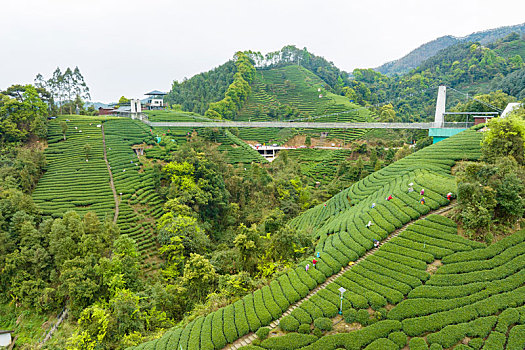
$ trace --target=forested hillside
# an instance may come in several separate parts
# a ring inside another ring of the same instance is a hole
[[[232,82],[236,71],[234,61],[230,60],[224,64],[210,71],[198,74],[188,79],[183,80],[182,82],[174,81],[171,89],[165,97],[166,102],[170,105],[176,104],[180,105],[184,111],[195,112],[202,115],[208,109],[209,103],[218,101],[222,99],[228,87]]]
[[[376,71],[386,75],[402,74],[406,73],[412,69],[417,67],[425,60],[433,56],[443,49],[461,42],[479,42],[484,45],[497,40],[514,32],[522,35],[525,34],[525,23],[517,25],[502,27],[484,31],[473,33],[464,37],[444,36],[422,45],[400,59],[385,63],[379,67],[375,68]]]
[[[266,81],[261,77],[265,75],[276,75],[273,79],[269,78],[272,83],[283,84],[287,87],[302,83],[302,75],[307,74],[309,80],[313,80],[310,86],[323,87],[323,92],[327,90],[339,94],[348,82],[348,74],[340,70],[332,63],[323,58],[312,54],[305,49],[301,50],[293,46],[287,46],[280,50],[263,55],[259,52],[246,51],[236,53],[234,59],[208,72],[199,74],[181,82],[173,82],[172,88],[166,97],[166,102],[170,105],[179,104],[183,111],[193,112],[204,114],[212,106],[216,106],[217,102],[223,100],[221,107],[216,109],[222,117],[232,119],[238,116],[248,115],[245,111],[238,114],[237,111],[243,106],[245,99],[249,95],[253,100],[251,88],[242,85],[246,84],[240,81],[236,82],[235,74],[240,73],[239,66],[239,59],[245,57],[249,59],[251,65],[258,70],[256,81],[252,82],[251,74],[243,73],[243,80],[253,87],[257,96],[261,94],[261,88],[265,89],[266,95],[261,102],[273,101],[272,106],[263,108],[259,106],[254,109],[259,115],[264,114],[274,119],[276,113],[291,115],[308,116],[307,112],[315,110],[319,93],[312,91],[308,93],[299,93],[292,99],[297,103],[282,103],[276,102],[283,97],[273,96],[279,92],[263,87]],[[292,65],[304,67],[302,72],[293,76],[286,77],[279,68]],[[244,65],[241,69],[245,70],[248,65]],[[228,98],[233,101],[229,103]],[[301,90],[302,86],[297,87]]]
[[[503,96],[498,103],[493,94],[488,99],[499,108],[504,108],[507,102],[519,97],[523,87],[520,83],[522,70],[524,66],[522,54],[525,40],[516,34],[511,34],[487,46],[474,42],[461,42],[440,51],[434,56],[422,62],[420,66],[401,76],[388,77],[372,70],[355,70],[353,75],[354,79],[351,83],[351,91],[347,91],[347,95],[352,96],[357,100],[361,100],[363,104],[372,104],[384,101],[390,101],[396,119],[405,121],[414,120],[430,120],[434,114],[435,102],[437,94],[437,86],[446,85],[461,91],[461,94],[450,89],[447,98],[447,109],[462,108],[458,104],[468,101],[467,92],[470,96],[487,94],[500,89],[513,95]],[[389,111],[387,105],[377,111],[380,117]],[[485,107],[479,105],[471,111],[480,110]]]

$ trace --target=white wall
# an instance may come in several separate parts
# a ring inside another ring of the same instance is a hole
[[[160,107],[164,106],[163,105],[163,100],[161,99],[151,99],[151,106]]]
[[[0,334],[0,346],[4,346],[7,347],[11,342],[11,333],[3,333],[5,334]]]

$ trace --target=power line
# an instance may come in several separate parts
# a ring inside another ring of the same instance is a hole
[[[480,100],[470,96],[469,95],[468,93],[465,93],[451,87],[446,87],[461,94],[467,97],[468,100],[469,98],[486,106],[495,110],[496,110],[501,113],[503,110],[495,106]]]

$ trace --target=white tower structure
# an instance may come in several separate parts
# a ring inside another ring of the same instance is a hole
[[[434,127],[439,128],[444,126],[444,115],[446,106],[446,86],[442,85],[438,87],[438,94],[436,104],[435,118]]]
[[[140,99],[131,99],[130,101],[131,109],[131,113],[141,113],[141,103]]]

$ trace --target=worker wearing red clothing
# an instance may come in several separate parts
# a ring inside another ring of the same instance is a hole
[[[391,201],[389,200],[393,199],[392,195],[390,195],[387,197],[387,201]]]
[[[313,264],[313,268],[317,267],[316,266],[317,260],[314,258],[312,262]]]

